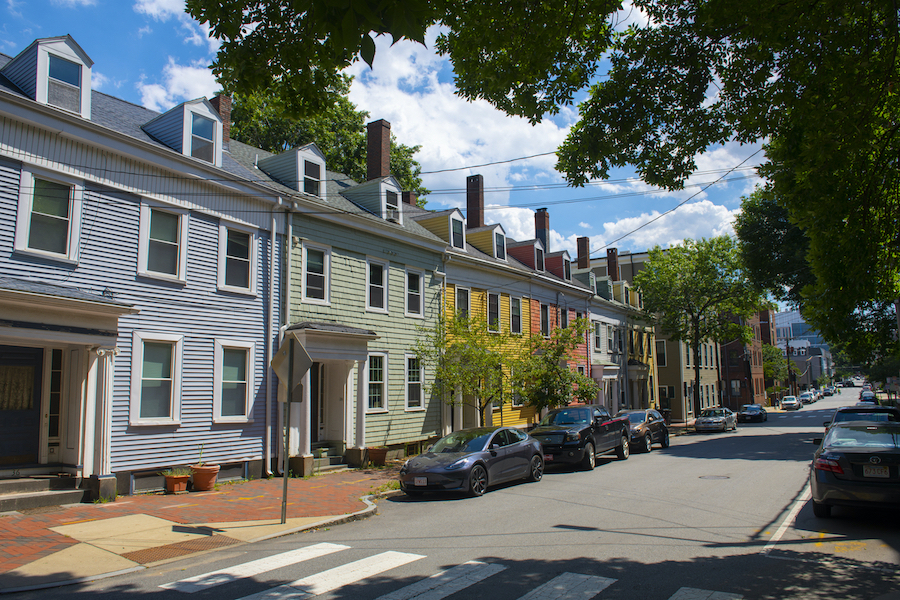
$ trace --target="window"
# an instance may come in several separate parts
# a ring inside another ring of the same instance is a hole
[[[130,415],[130,423],[136,425],[160,425],[177,424],[180,419],[182,336],[134,331],[132,338],[132,369]]]
[[[407,271],[406,276],[406,316],[422,317],[424,313],[423,300],[423,284],[424,278],[423,273],[414,271]]]
[[[370,354],[368,361],[368,403],[367,412],[387,412],[386,378],[387,374],[387,355],[383,354]]]
[[[255,344],[251,342],[220,340],[216,339],[215,343],[214,398],[214,422],[248,422],[252,413],[252,401],[254,394],[254,370]]]
[[[320,196],[321,165],[310,161],[304,160],[304,185],[303,192],[316,196]]]
[[[583,376],[585,375],[585,366],[581,365],[578,365],[576,368],[578,374],[579,374]]]
[[[707,367],[707,351],[708,349],[705,343],[702,347],[702,361],[701,366],[705,367],[706,365]]]
[[[505,237],[502,233],[497,232],[493,235],[495,236],[496,258],[502,260],[506,260]]]
[[[519,298],[510,298],[510,332],[517,334],[522,334],[522,300]]]
[[[560,326],[565,329],[569,326],[569,313],[568,309],[560,309],[559,313],[560,317]]]
[[[406,355],[406,410],[424,410],[424,405],[422,371],[421,364],[419,358],[413,355]]]
[[[469,290],[464,288],[456,287],[456,296],[455,300],[456,306],[456,317],[468,319],[470,311]]]
[[[602,324],[598,322],[593,322],[593,332],[594,352],[602,352]]]
[[[570,281],[571,279],[571,262],[567,259],[563,259],[563,263],[564,277],[565,280]]]
[[[667,367],[666,348],[665,340],[657,340],[655,344],[656,345],[657,363],[658,367]]]
[[[396,192],[388,190],[385,197],[385,204],[386,212],[385,219],[399,222],[401,218],[399,204],[399,196]]]
[[[256,287],[255,275],[256,253],[256,231],[240,229],[220,224],[219,251],[219,266],[218,287],[227,291],[249,293],[255,293]]]
[[[145,203],[141,205],[139,246],[138,251],[138,271],[140,275],[184,282],[186,270],[186,252],[189,222],[188,211],[151,206]]]
[[[488,293],[488,330],[492,332],[498,332],[501,330],[500,321],[500,298],[499,294],[492,293]]]
[[[624,339],[624,330],[620,329],[615,333],[617,333],[616,342],[616,351],[619,353],[623,353],[625,348]]]
[[[388,312],[387,303],[387,292],[389,268],[389,264],[371,259],[367,259],[367,309],[371,311],[384,312]]]
[[[304,243],[302,251],[303,255],[303,294],[303,302],[326,305],[330,303],[330,262],[331,249]]]
[[[540,315],[541,323],[540,321],[541,334],[546,337],[549,337],[550,333],[549,306],[545,304],[541,304],[540,309]]]
[[[81,114],[81,65],[52,54],[48,54],[49,60],[49,74],[47,103],[77,113]]]
[[[451,219],[451,242],[453,247],[461,249],[464,249],[464,241],[463,222],[457,219]]]
[[[640,331],[635,333],[638,341],[638,353],[641,357],[644,355],[644,349],[645,333]]]
[[[731,382],[731,396],[740,396],[740,380],[732,379]]]
[[[612,333],[612,326],[607,324],[607,332],[608,352],[614,352],[614,339]]]
[[[75,262],[78,254],[83,186],[54,176],[37,175],[27,170],[22,170],[21,177],[15,241],[15,250],[25,253],[31,253],[59,260]]]
[[[191,113],[192,120],[191,133],[191,156],[205,161],[211,163],[215,163],[215,121],[195,113]]]
[[[544,253],[541,248],[535,247],[535,269],[538,271],[544,271]]]

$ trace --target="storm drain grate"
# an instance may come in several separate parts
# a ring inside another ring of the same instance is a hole
[[[214,535],[209,537],[171,544],[163,546],[130,552],[122,555],[126,559],[142,564],[146,564],[178,557],[202,551],[239,544],[240,540],[221,535]]]
[[[723,480],[730,479],[730,477],[729,476],[719,475],[704,475],[706,476],[702,476],[698,477],[701,479],[718,480]]]

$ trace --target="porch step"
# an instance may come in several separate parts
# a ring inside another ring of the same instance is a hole
[[[320,458],[314,458],[314,470],[317,472],[332,471],[337,470],[346,469],[347,465],[344,460],[343,456],[332,455],[328,455]]]
[[[11,479],[0,480],[0,512],[17,511],[26,509],[84,502],[89,496],[89,491],[81,489],[76,489],[76,479],[72,477],[46,476],[36,476]]]

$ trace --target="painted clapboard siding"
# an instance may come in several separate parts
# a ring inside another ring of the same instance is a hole
[[[142,127],[149,134],[168,147],[179,152],[183,152],[184,135],[186,107],[182,104],[161,115]]]
[[[375,331],[381,338],[369,343],[369,352],[388,352],[387,412],[366,414],[366,445],[396,444],[424,440],[439,434],[440,426],[440,399],[428,397],[427,386],[434,375],[424,370],[425,411],[405,411],[405,354],[414,353],[418,327],[434,327],[440,311],[441,280],[432,273],[441,266],[441,255],[375,235],[368,235],[350,228],[298,217],[294,221],[293,234],[303,240],[331,247],[331,279],[330,306],[302,303],[302,254],[300,245],[293,248],[291,260],[292,264],[290,322],[313,321],[339,323]],[[366,279],[367,257],[389,262],[388,314],[366,311]],[[423,272],[423,289],[424,319],[405,317],[406,267]],[[349,392],[355,399],[355,389]]]
[[[3,74],[12,82],[21,89],[24,94],[32,99],[36,99],[37,75],[38,51],[38,44],[34,42],[20,58],[3,70]]]

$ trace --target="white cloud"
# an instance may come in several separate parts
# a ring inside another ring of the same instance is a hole
[[[51,0],[51,3],[55,5],[67,7],[86,6],[92,6],[97,4],[97,0]]]
[[[190,65],[181,65],[176,63],[174,58],[169,57],[168,62],[162,73],[163,83],[146,83],[146,78],[142,77],[136,87],[141,93],[142,104],[151,110],[162,111],[167,109],[182,101],[194,99],[204,96],[210,98],[220,89],[210,69],[205,65],[205,61],[196,61]]]
[[[19,9],[23,1],[17,0],[7,0],[7,9],[10,15],[14,17],[22,17],[22,13]]]
[[[185,8],[185,4],[184,0],[137,0],[133,7],[136,12],[149,16],[159,21],[165,21],[174,16],[179,17],[184,14]]]
[[[185,0],[136,0],[133,7],[135,11],[161,22],[166,22],[175,17],[185,36],[183,42],[197,46],[206,45],[210,54],[216,53],[221,44],[216,40],[209,37],[210,29],[208,24],[201,24],[194,20],[185,11]]]
[[[147,26],[142,27],[138,30],[137,35],[138,38],[142,38],[143,36],[148,34],[152,34],[153,30],[152,29],[149,25],[145,25]]]
[[[585,222],[581,222],[577,225],[579,225],[579,227],[586,229],[591,229],[593,228],[591,224]]]
[[[91,76],[91,88],[95,90],[100,90],[110,82],[109,78],[101,73],[96,71],[92,71]]]

